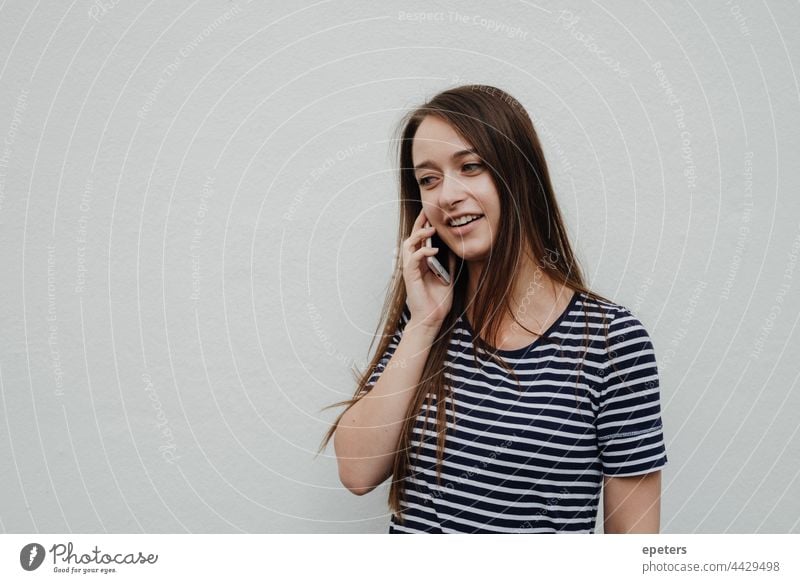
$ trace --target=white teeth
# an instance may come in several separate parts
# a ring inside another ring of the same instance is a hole
[[[473,220],[473,219],[481,217],[483,215],[467,215],[451,221],[449,222],[450,226],[453,227],[460,226]]]

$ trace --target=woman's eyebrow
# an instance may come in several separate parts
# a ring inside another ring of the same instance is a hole
[[[477,154],[476,149],[468,149],[464,150],[460,150],[454,153],[450,158],[454,160],[470,154]],[[433,161],[426,160],[415,166],[414,167],[414,171],[419,170],[425,168],[439,168]]]

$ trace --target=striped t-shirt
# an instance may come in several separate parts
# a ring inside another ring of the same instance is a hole
[[[631,476],[653,472],[667,465],[661,418],[658,370],[652,343],[642,323],[624,306],[597,300],[577,291],[560,317],[527,348],[495,351],[514,370],[522,387],[521,392],[512,374],[479,353],[477,368],[473,359],[473,333],[469,321],[461,315],[451,336],[445,374],[452,386],[457,421],[453,428],[451,396],[446,401],[448,428],[440,485],[436,479],[435,404],[430,407],[427,431],[423,432],[425,409],[417,416],[410,450],[411,462],[404,486],[403,525],[392,514],[388,533],[511,533],[594,532],[603,476]],[[365,389],[372,388],[397,347],[410,314],[407,304],[395,335]],[[603,314],[608,328],[608,348],[603,323]],[[421,438],[420,456],[415,455]]]

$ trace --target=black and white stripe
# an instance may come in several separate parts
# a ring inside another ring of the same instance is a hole
[[[522,391],[508,372],[482,355],[473,361],[473,333],[467,319],[459,318],[448,348],[446,377],[452,381],[457,420],[453,426],[451,397],[446,401],[448,432],[440,486],[436,480],[436,436],[434,431],[436,403],[430,409],[427,431],[423,431],[424,411],[418,416],[411,445],[412,463],[405,485],[404,525],[392,515],[389,533],[435,532],[448,533],[511,533],[594,532],[603,475],[624,476],[643,474],[663,468],[667,462],[661,419],[658,370],[651,339],[640,321],[625,307],[576,293],[560,318],[537,341],[522,349],[496,351],[518,375]],[[410,314],[406,305],[402,321],[365,390],[374,385],[397,347]],[[609,328],[607,348],[603,316]],[[420,455],[413,455],[421,442]]]

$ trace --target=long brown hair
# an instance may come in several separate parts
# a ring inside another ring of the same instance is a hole
[[[444,375],[448,367],[447,353],[452,333],[469,302],[472,306],[475,358],[479,351],[511,370],[494,351],[493,346],[505,313],[510,313],[520,326],[511,308],[510,299],[524,253],[534,259],[540,268],[555,282],[603,302],[611,301],[587,288],[581,269],[571,247],[552,186],[543,150],[529,115],[518,101],[506,92],[489,85],[464,85],[443,91],[421,106],[407,113],[400,122],[398,138],[400,209],[397,249],[410,236],[415,219],[422,209],[421,197],[413,166],[412,145],[416,131],[426,115],[434,115],[451,125],[476,152],[489,169],[500,199],[500,222],[490,257],[492,268],[482,270],[473,298],[467,298],[467,271],[462,260],[456,256],[452,307],[432,345],[419,382],[406,414],[394,458],[393,477],[389,495],[389,507],[401,523],[405,481],[410,465],[410,446],[417,416],[425,410],[425,425],[417,447],[419,452],[428,424],[428,412],[432,404],[443,403],[452,392]],[[356,374],[357,386],[353,398],[333,404],[325,408],[346,405],[323,439],[320,451],[328,444],[346,411],[364,395],[368,381],[402,323],[406,294],[401,264],[398,260],[385,301],[382,338],[366,370]],[[448,423],[446,407],[436,406],[437,480],[441,483],[441,469]],[[455,411],[453,406],[449,423],[455,423]]]

